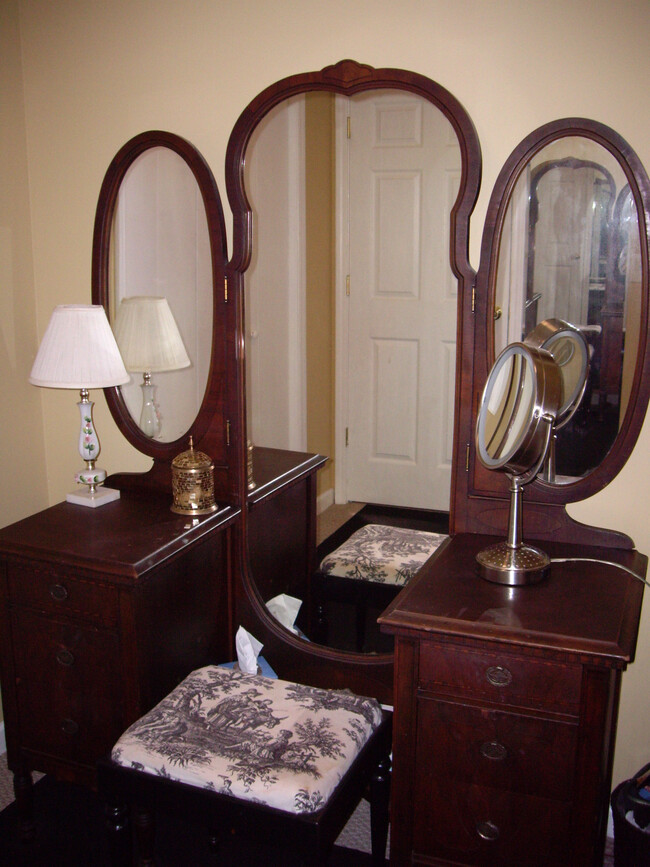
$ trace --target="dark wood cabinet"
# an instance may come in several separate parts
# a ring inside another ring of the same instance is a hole
[[[380,617],[381,626],[396,638],[391,864],[587,867],[602,865],[621,674],[634,655],[644,585],[622,569],[598,561],[614,561],[644,576],[647,560],[636,552],[545,543],[549,556],[571,561],[553,563],[549,578],[539,585],[515,588],[489,583],[478,576],[474,555],[493,539],[471,534],[454,536]]]
[[[33,769],[92,786],[97,758],[105,754],[126,727],[170,691],[190,670],[206,663],[230,659],[232,646],[230,573],[228,567],[231,527],[239,512],[227,507],[212,515],[195,518],[172,514],[168,497],[123,494],[120,500],[95,510],[63,503],[0,530],[0,659],[8,760],[20,789]]]
[[[301,599],[307,609],[310,602],[311,575],[316,567],[315,560],[317,539],[316,502],[317,471],[327,460],[324,456],[269,448],[254,448],[253,469],[256,487],[248,493],[248,555],[251,572],[260,595],[265,602],[282,592]]]

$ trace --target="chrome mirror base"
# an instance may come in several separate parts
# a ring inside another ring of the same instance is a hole
[[[491,582],[511,586],[520,586],[536,584],[547,575],[550,567],[550,559],[546,553],[535,547],[524,544],[514,548],[504,541],[488,547],[481,551],[476,556],[481,577]]]

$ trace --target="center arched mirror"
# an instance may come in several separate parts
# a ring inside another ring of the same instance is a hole
[[[319,479],[319,499],[331,502],[359,501],[433,510],[449,511],[456,394],[456,337],[465,309],[461,306],[474,276],[468,262],[468,222],[480,181],[480,149],[471,121],[454,97],[430,79],[402,70],[382,70],[346,61],[318,72],[294,76],[265,89],[244,112],[230,135],[226,175],[234,222],[233,270],[242,275],[246,308],[247,429],[253,445],[324,453],[331,459]],[[263,593],[253,573],[249,590],[261,602]]]

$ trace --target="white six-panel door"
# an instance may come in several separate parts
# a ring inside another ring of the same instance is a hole
[[[339,201],[349,207],[349,250],[339,249],[339,274],[348,269],[349,294],[339,289],[338,340],[347,344],[347,357],[338,358],[337,437],[337,499],[446,510],[449,506],[452,450],[455,374],[457,286],[449,264],[449,215],[457,194],[460,174],[460,154],[455,134],[446,118],[431,104],[410,94],[381,90],[347,100],[350,122],[349,170],[339,171]],[[344,192],[345,178],[349,176],[349,197]]]

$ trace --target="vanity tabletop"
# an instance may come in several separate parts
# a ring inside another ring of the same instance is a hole
[[[306,476],[314,472],[326,463],[328,458],[318,454],[298,452],[288,450],[256,446],[253,450],[253,477],[256,484],[254,489],[250,490],[248,496],[249,504],[254,504],[276,493],[282,488],[299,481]]]
[[[63,502],[6,527],[0,529],[0,553],[65,564],[125,577],[128,581],[139,576],[198,542],[207,534],[225,528],[235,521],[241,510],[228,506],[221,506],[213,514],[198,516],[177,515],[170,510],[171,496],[122,491],[120,499],[94,509]]]
[[[479,575],[475,558],[478,551],[502,539],[475,534],[458,534],[443,545],[379,618],[383,630],[397,635],[444,636],[465,643],[475,640],[521,645],[550,652],[587,654],[591,662],[622,668],[633,660],[644,587],[641,581],[611,563],[620,564],[644,578],[648,559],[636,551],[545,542],[540,545],[552,559],[566,558],[572,562],[552,562],[549,575],[536,585],[511,587],[489,582]]]

